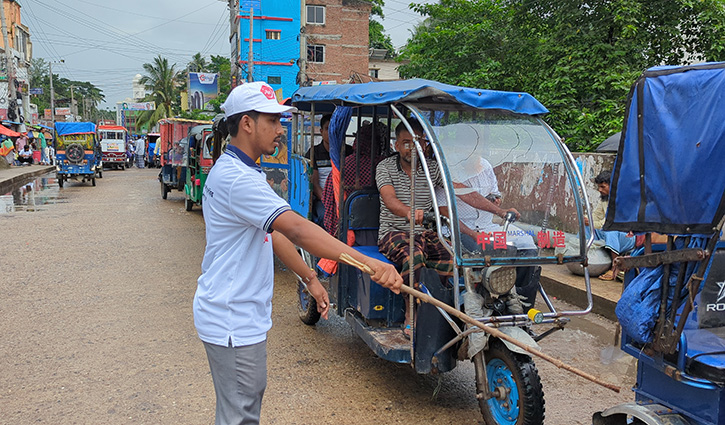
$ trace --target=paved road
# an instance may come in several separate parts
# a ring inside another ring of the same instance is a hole
[[[191,304],[204,247],[204,223],[199,209],[186,213],[181,192],[172,192],[167,201],[162,200],[155,170],[106,171],[96,187],[72,182],[62,189],[50,188],[46,201],[58,193],[60,202],[0,216],[4,229],[0,315],[0,424],[213,424],[214,394],[205,354],[193,328]],[[296,316],[295,283],[287,271],[277,273],[274,304],[274,326],[269,335],[269,382],[263,409],[263,424],[386,424],[391,423],[482,424],[474,395],[473,370],[468,362],[443,377],[415,375],[408,366],[391,364],[375,357],[339,317],[310,328],[301,324]],[[592,411],[631,399],[632,367],[625,359],[606,366],[599,362],[599,353],[610,341],[615,326],[602,318],[592,316],[542,342],[545,351],[625,386],[623,394],[617,395],[538,361],[546,395],[547,424],[588,424]]]

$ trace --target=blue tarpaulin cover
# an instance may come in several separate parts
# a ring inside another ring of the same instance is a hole
[[[676,234],[711,234],[716,224],[725,212],[725,173],[722,168],[725,157],[725,63],[706,63],[682,67],[665,66],[652,68],[644,72],[632,88],[625,118],[624,131],[614,169],[607,215],[604,230],[611,230]]]
[[[337,104],[381,105],[389,103],[430,99],[443,103],[456,103],[482,109],[501,109],[523,114],[532,115],[544,114],[549,112],[541,103],[528,93],[518,92],[506,92],[455,86],[422,79],[379,82],[373,82],[362,84],[324,85],[308,87],[302,87],[293,94],[292,101],[298,108],[307,109],[299,103],[314,102],[331,102]]]
[[[56,122],[55,127],[57,134],[61,136],[65,135],[74,134],[91,133],[95,133],[96,127],[94,123],[90,122]]]

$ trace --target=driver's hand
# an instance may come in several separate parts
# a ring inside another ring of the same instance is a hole
[[[587,216],[584,216],[584,220],[583,218],[584,224],[585,226],[589,226],[589,220]]]
[[[506,214],[510,212],[514,213],[517,221],[520,219],[520,213],[514,208],[510,208],[506,210],[505,209],[501,217],[504,218],[505,218]]]
[[[422,224],[424,216],[424,211],[422,210],[415,210],[415,224]],[[407,220],[409,221],[411,220],[411,216],[410,210],[407,215]]]
[[[398,294],[400,293],[400,288],[403,283],[403,279],[392,264],[387,263],[368,257],[364,261],[369,267],[373,269],[374,273],[371,278],[380,285]]]

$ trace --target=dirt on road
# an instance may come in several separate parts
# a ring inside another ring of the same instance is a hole
[[[206,356],[194,329],[191,305],[205,245],[204,222],[199,208],[185,212],[182,192],[170,192],[168,200],[162,200],[155,169],[106,171],[96,186],[70,182],[62,189],[49,185],[58,202],[1,216],[4,227],[0,312],[0,424],[213,424],[215,398]],[[469,362],[461,363],[454,371],[440,376],[419,376],[406,365],[391,364],[376,357],[339,316],[309,328],[297,319],[296,284],[291,273],[279,269],[275,279],[274,326],[268,336],[268,385],[263,405],[262,424],[483,424],[475,397],[473,368]],[[571,327],[544,340],[541,345],[546,352],[625,387],[618,395],[538,360],[546,397],[546,424],[589,424],[592,412],[632,399],[633,367],[627,357],[605,366],[599,360],[601,350],[611,343],[614,324],[597,316],[574,320]]]

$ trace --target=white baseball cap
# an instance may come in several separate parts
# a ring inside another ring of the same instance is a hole
[[[238,113],[249,111],[255,111],[263,113],[272,113],[295,112],[296,108],[282,105],[277,102],[274,90],[271,86],[264,82],[250,82],[237,86],[232,90],[224,103],[221,107],[227,118]]]

